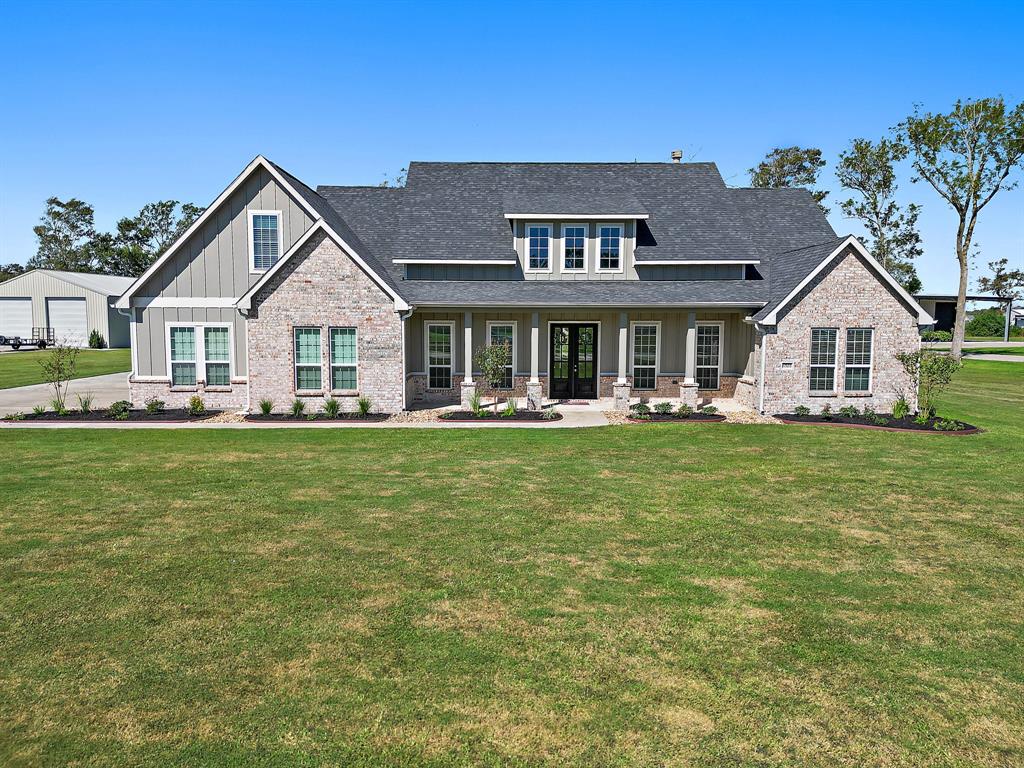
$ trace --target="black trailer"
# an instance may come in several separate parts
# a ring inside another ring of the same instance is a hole
[[[41,349],[54,345],[55,341],[54,330],[49,327],[33,327],[31,338],[24,338],[20,336],[8,337],[0,334],[0,346],[9,346],[16,351],[23,346],[34,346]]]

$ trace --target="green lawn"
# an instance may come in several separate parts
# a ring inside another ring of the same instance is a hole
[[[51,350],[36,350],[0,354],[0,389],[43,383],[45,382],[39,362],[51,354]],[[75,378],[80,378],[127,371],[131,369],[130,349],[93,350],[87,349],[79,352]]]
[[[0,518],[0,765],[287,765],[1020,766],[1024,759],[1024,488],[1019,481],[1024,433],[1024,365],[970,360],[940,410],[988,429],[976,437],[895,433],[808,426],[645,425],[586,430],[6,431]]]
[[[1024,355],[1024,347],[987,347],[985,348],[966,348],[963,350],[964,354],[1001,354]]]

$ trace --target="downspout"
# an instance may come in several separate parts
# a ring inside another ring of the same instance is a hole
[[[401,339],[402,381],[401,381],[403,392],[403,410],[408,410],[407,382],[406,361],[406,321],[411,317],[415,310],[415,306],[411,305],[406,312],[398,311],[401,327]]]
[[[138,372],[137,356],[137,334],[135,325],[134,308],[129,307],[127,310],[115,307],[118,313],[129,319],[130,342],[130,353],[132,368],[128,377],[129,386],[132,379]]]
[[[766,353],[766,348],[767,334],[763,325],[756,323],[754,328],[761,333],[760,358],[759,393],[759,400],[758,409],[759,413],[763,415],[764,411],[765,385]]]

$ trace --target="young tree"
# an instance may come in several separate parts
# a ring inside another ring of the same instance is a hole
[[[67,346],[59,342],[39,364],[45,379],[54,389],[55,395],[53,401],[55,409],[58,413],[65,411],[68,385],[75,372],[79,350],[75,347]]]
[[[820,149],[812,148],[789,147],[773,149],[759,165],[749,170],[752,186],[763,188],[803,187],[808,189],[826,215],[830,210],[822,204],[828,192],[814,189],[821,169],[826,164]]]
[[[1009,110],[1002,98],[988,98],[975,101],[957,102],[948,114],[922,112],[918,108],[898,126],[899,140],[909,146],[916,175],[913,181],[925,180],[957,213],[956,255],[961,269],[951,354],[959,361],[964,338],[966,296],[969,279],[969,256],[979,214],[1001,189],[1012,189],[1017,183],[1008,181],[1008,177],[1024,156],[1024,103]]]
[[[479,348],[474,357],[474,365],[482,371],[484,380],[493,389],[498,389],[505,375],[508,366],[512,364],[512,352],[510,343],[484,345]],[[493,406],[496,414],[498,398],[495,394]]]
[[[74,271],[89,271],[92,267],[89,254],[85,247],[95,234],[94,225],[94,209],[83,201],[73,198],[67,201],[52,197],[47,200],[46,209],[39,225],[33,228],[39,242],[37,252],[29,262],[29,267]]]
[[[918,392],[919,402],[919,410],[932,418],[935,414],[935,402],[938,395],[948,386],[956,372],[961,368],[963,362],[951,356],[926,350],[919,350],[912,352],[897,353],[896,357],[902,365],[911,382],[913,391]]]
[[[839,204],[845,216],[862,220],[869,234],[867,249],[909,293],[918,293],[922,286],[913,262],[923,251],[916,223],[921,207],[910,203],[904,211],[894,198],[897,187],[893,164],[906,158],[908,151],[903,144],[882,138],[877,144],[865,139],[854,139],[849,150],[840,154],[836,174],[843,187],[859,193],[859,199],[849,198]]]

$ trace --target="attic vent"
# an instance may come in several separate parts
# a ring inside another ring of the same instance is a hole
[[[682,154],[681,150],[675,149],[677,150],[672,150],[671,155],[672,162],[677,164],[681,162]]]

